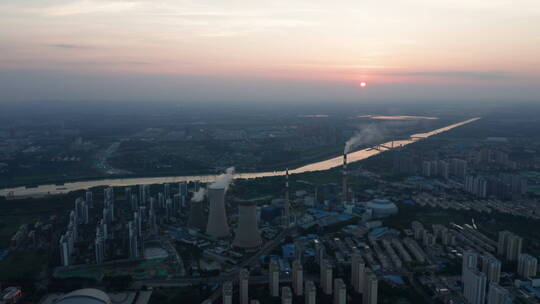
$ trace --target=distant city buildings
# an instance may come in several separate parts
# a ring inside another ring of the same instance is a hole
[[[464,283],[464,295],[468,302],[472,304],[484,304],[486,297],[486,287],[487,279],[485,274],[475,269],[469,268],[467,272],[463,275]]]
[[[518,263],[517,272],[521,277],[526,278],[532,278],[536,276],[537,272],[538,262],[537,258],[534,257],[528,254],[519,254],[518,259]]]
[[[498,235],[498,239],[497,254],[505,256],[506,260],[511,261],[516,261],[522,250],[522,245],[523,239],[520,237],[508,231],[500,231]]]
[[[239,303],[242,304],[249,304],[249,271],[246,269],[242,269],[239,273]]]
[[[484,255],[482,258],[482,272],[486,275],[488,282],[492,282],[499,283],[501,274],[501,267],[502,263],[497,259],[494,257],[490,255]]]
[[[513,303],[513,300],[508,290],[503,288],[498,284],[492,281],[489,285],[489,289],[487,299],[487,304],[509,304]]]
[[[274,260],[270,262],[269,269],[269,291],[271,296],[274,297],[278,297],[279,295],[279,278],[280,274],[278,262]]]

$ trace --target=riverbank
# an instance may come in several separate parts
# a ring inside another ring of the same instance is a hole
[[[73,191],[91,188],[101,186],[130,186],[142,184],[149,184],[172,183],[186,181],[192,181],[211,182],[218,176],[214,174],[201,175],[168,176],[152,177],[147,177],[111,178],[83,181],[72,181],[61,184],[63,185],[49,184],[41,185],[34,187],[20,187],[1,189],[0,196],[5,196],[9,198],[41,196],[46,195],[67,193]],[[348,160],[350,163],[365,159],[388,150],[392,147],[404,146],[431,136],[436,135],[461,126],[475,121],[481,118],[476,117],[424,133],[412,134],[409,139],[385,142],[380,144],[378,149],[367,148],[348,154]],[[316,162],[290,170],[290,174],[297,174],[306,172],[326,170],[340,166],[342,162],[342,156],[339,155],[332,158]],[[239,173],[235,174],[235,178],[252,178],[284,175],[286,172],[282,171],[273,171],[249,173]]]

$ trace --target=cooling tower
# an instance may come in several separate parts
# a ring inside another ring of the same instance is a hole
[[[228,226],[224,200],[225,194],[225,188],[219,188],[210,186],[208,189],[207,194],[210,203],[209,206],[209,215],[206,229],[206,233],[210,236],[219,238],[229,236],[229,226]]]
[[[199,202],[191,201],[190,212],[188,224],[189,227],[196,228],[201,230],[204,229],[205,218],[204,217],[204,209],[203,202]]]
[[[240,202],[238,207],[239,209],[238,226],[235,233],[235,238],[233,242],[234,246],[242,248],[252,248],[257,247],[261,245],[262,241],[258,227],[257,220],[257,213],[256,209],[257,207],[255,202]]]

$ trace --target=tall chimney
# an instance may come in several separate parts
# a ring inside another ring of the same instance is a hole
[[[286,179],[285,188],[286,192],[285,193],[284,212],[284,225],[285,227],[289,227],[290,225],[290,199],[289,194],[290,196],[289,189],[289,172],[287,167],[286,172]]]
[[[348,202],[348,198],[347,175],[348,174],[347,169],[347,153],[344,153],[343,156],[343,163],[342,172],[343,176],[342,193],[342,201],[344,202]]]

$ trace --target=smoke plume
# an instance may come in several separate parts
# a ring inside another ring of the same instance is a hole
[[[206,194],[206,188],[200,187],[198,191],[194,194],[191,200],[193,202],[201,202],[204,198]]]
[[[361,145],[381,143],[385,138],[394,136],[406,130],[416,127],[421,123],[420,120],[403,120],[399,121],[387,121],[379,123],[372,123],[362,126],[360,130],[355,133],[346,143],[344,149],[344,154],[350,153],[355,148]],[[424,119],[422,123],[427,123]]]
[[[234,167],[229,167],[231,168],[226,169],[226,172],[218,177],[216,181],[212,183],[209,187],[211,188],[215,188],[219,189],[224,188],[226,191],[233,180],[234,178],[234,171],[235,171]]]
[[[376,141],[383,140],[385,131],[382,127],[375,124],[370,124],[358,131],[346,142],[344,150],[344,154],[350,153],[354,148],[364,144],[370,144]]]

